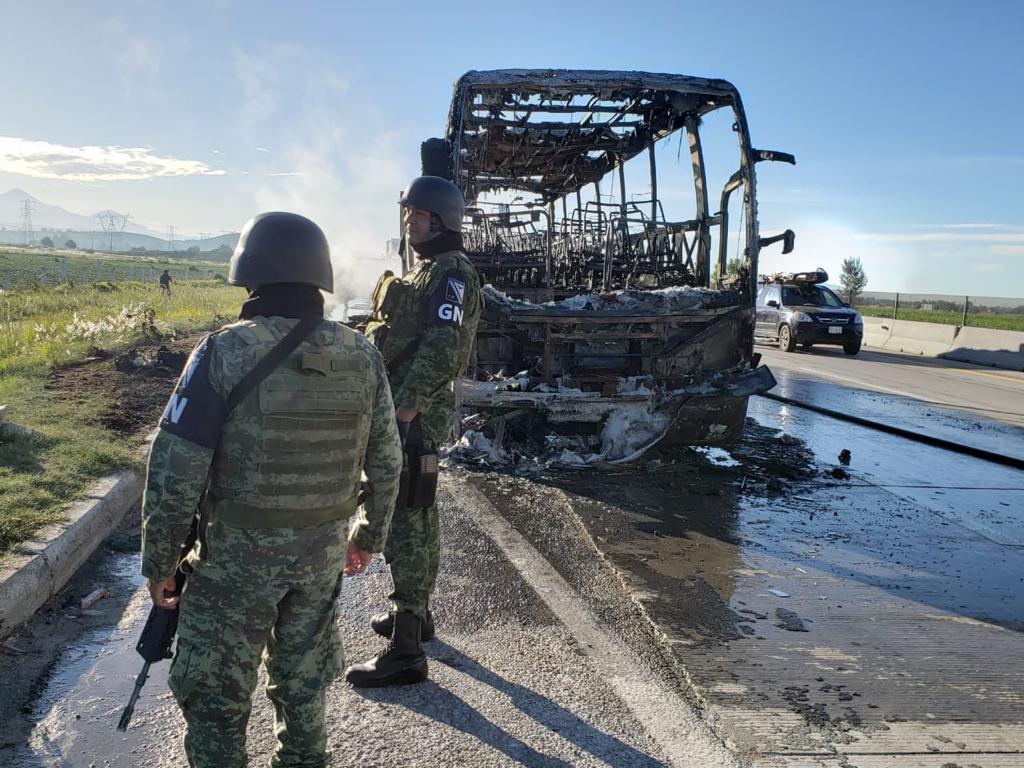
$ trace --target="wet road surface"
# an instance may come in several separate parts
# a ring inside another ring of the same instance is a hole
[[[542,516],[516,508],[531,493],[528,482],[505,480],[505,508],[523,532],[550,529],[543,516],[576,515],[594,546],[613,564],[624,584],[664,636],[722,738],[758,766],[961,767],[1001,768],[1024,765],[1024,473],[877,433],[763,399],[753,399],[750,414],[764,426],[731,453],[740,466],[649,466],[642,479],[584,473],[548,478]],[[764,455],[778,447],[783,433],[805,440],[773,479]],[[815,464],[805,472],[795,471],[805,447]],[[853,455],[848,469],[836,461],[843,448]],[[560,562],[559,545],[547,557]]]
[[[989,368],[933,358],[869,350],[852,357],[844,354],[840,348],[825,347],[791,353],[760,346],[756,348],[779,382],[773,393],[948,440],[1024,459],[1024,373]]]
[[[738,756],[760,768],[1020,768],[1024,756],[1024,474],[754,397],[748,436],[726,463],[683,447],[615,472],[553,472],[537,477],[458,470],[449,473],[445,484],[442,579],[435,608],[440,640],[430,645],[431,683],[361,695],[340,682],[329,689],[331,746],[338,765],[592,766],[729,765],[733,760],[684,705],[690,701]],[[137,532],[129,525],[110,541],[57,602],[1,646],[0,764],[15,766],[180,766],[180,719],[165,686],[166,664],[155,669],[127,736],[113,730],[140,663],[132,649],[147,608],[137,571]],[[351,659],[370,656],[381,645],[364,624],[383,604],[390,580],[377,562],[369,575],[345,581],[339,624]],[[784,386],[800,387],[801,397],[871,409],[906,422],[920,418],[906,397],[838,390],[830,384],[781,378]],[[249,737],[252,761],[262,764],[271,750],[270,709],[259,692]],[[112,593],[85,612],[76,604],[99,585]],[[959,414],[963,432],[988,433],[988,423]],[[678,709],[657,724],[659,705]],[[497,535],[502,520],[515,535]]]
[[[689,705],[668,658],[658,653],[652,631],[636,618],[636,609],[606,571],[606,598],[618,615],[633,617],[632,650],[624,650],[622,638],[606,639],[589,607],[576,607],[576,621],[568,627],[548,605],[562,611],[579,599],[553,581],[526,583],[509,558],[481,529],[473,504],[452,501],[458,486],[442,494],[443,556],[438,598],[433,605],[439,638],[426,646],[431,666],[431,681],[419,686],[358,692],[339,680],[328,691],[329,746],[335,756],[332,765],[387,766],[641,766],[739,766]],[[20,667],[37,667],[23,678],[18,691],[5,691],[0,765],[22,768],[33,766],[177,766],[185,764],[180,744],[181,719],[166,687],[167,663],[155,666],[126,735],[113,730],[141,662],[132,650],[147,609],[135,554],[103,552],[95,558],[57,604],[50,606],[0,654],[0,677],[12,679]],[[350,660],[369,657],[383,644],[367,627],[368,616],[382,608],[391,582],[377,560],[368,574],[344,581],[339,624]],[[249,731],[250,764],[264,764],[272,748],[271,708],[262,693],[262,676]],[[85,616],[77,607],[79,599],[102,581],[112,593]],[[662,722],[647,703],[660,697]],[[46,648],[47,638],[59,638],[56,648]],[[613,660],[627,657],[630,663],[618,666]]]

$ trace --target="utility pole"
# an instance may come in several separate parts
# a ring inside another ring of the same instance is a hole
[[[26,198],[21,201],[22,215],[22,223],[21,227],[22,233],[22,244],[26,246],[30,245],[34,240],[34,235],[32,217],[32,212],[36,202],[30,198]]]
[[[127,223],[130,218],[130,214],[121,214],[111,210],[106,210],[95,214],[104,232],[109,233],[109,243],[108,252],[113,252],[113,246],[114,234],[122,232],[125,228]]]

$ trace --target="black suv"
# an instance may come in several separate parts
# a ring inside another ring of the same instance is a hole
[[[841,345],[846,354],[855,355],[860,351],[863,337],[863,320],[857,312],[851,309],[830,289],[820,284],[828,279],[826,273],[820,271],[789,276],[762,285],[757,296],[755,336],[760,340],[776,341],[782,350],[792,352],[798,343],[807,350],[815,344]]]

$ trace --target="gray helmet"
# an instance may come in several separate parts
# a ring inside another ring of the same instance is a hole
[[[399,204],[403,206],[410,206],[429,211],[438,215],[446,229],[455,232],[461,232],[463,215],[465,211],[465,200],[459,188],[449,180],[435,176],[422,176],[414,179],[400,197]]]
[[[274,283],[304,283],[334,293],[333,271],[328,243],[323,231],[311,220],[300,215],[287,212],[268,212],[256,216],[247,222],[241,233],[230,261],[229,284],[251,288]]]

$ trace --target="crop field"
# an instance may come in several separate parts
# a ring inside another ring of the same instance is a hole
[[[128,281],[155,282],[160,272],[167,268],[176,282],[198,279],[213,279],[227,275],[227,264],[223,262],[91,254],[75,251],[41,251],[33,249],[5,248],[0,250],[0,288],[7,290],[35,287],[39,288],[67,282],[78,284],[95,281],[121,282]]]
[[[154,283],[104,282],[14,290],[0,293],[0,405],[7,405],[6,420],[31,429],[31,435],[0,435],[0,556],[30,536],[40,527],[60,519],[67,504],[80,496],[96,479],[110,472],[138,464],[145,433],[155,425],[162,402],[146,404],[139,395],[141,389],[165,401],[176,374],[147,368],[122,373],[116,365],[138,354],[151,358],[162,345],[183,354],[195,343],[197,331],[217,327],[235,317],[245,290],[212,280],[175,283],[171,296],[163,295]]]
[[[967,325],[974,327],[1016,331],[1024,331],[1024,314],[969,311],[967,317]],[[896,319],[956,325],[960,325],[963,320],[962,312],[914,309],[901,307],[898,311]],[[856,306],[857,311],[867,316],[892,318],[893,313],[891,307],[875,306]]]

